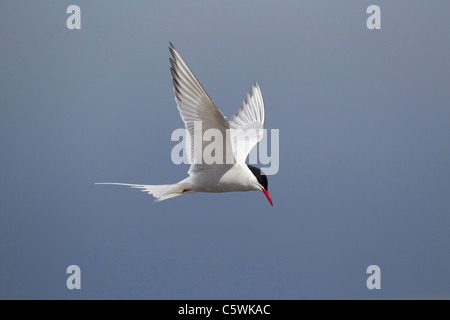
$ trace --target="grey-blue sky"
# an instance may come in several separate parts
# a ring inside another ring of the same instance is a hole
[[[288,298],[371,298],[448,297],[450,290],[449,269],[450,217],[449,127],[450,45],[446,39],[450,24],[446,15],[450,7],[446,1],[373,1],[231,1],[227,2],[193,1],[148,2],[91,1],[2,2],[0,14],[1,53],[0,58],[0,166],[0,267],[0,298]],[[260,193],[196,194],[154,204],[152,197],[127,188],[92,185],[96,181],[119,181],[135,183],[173,183],[184,177],[188,168],[170,163],[170,133],[183,125],[174,102],[168,59],[168,40],[174,43],[217,105],[229,118],[238,108],[254,80],[259,82],[266,102],[266,127],[280,129],[280,172],[268,178],[274,209]],[[78,4],[82,11],[82,31],[68,31],[65,26],[67,5]],[[76,292],[65,289],[67,265],[78,264],[82,271],[82,290]],[[369,31],[365,25],[367,5],[378,4],[382,11],[382,31]],[[382,290],[374,292],[366,289],[366,268],[375,263],[382,269]]]

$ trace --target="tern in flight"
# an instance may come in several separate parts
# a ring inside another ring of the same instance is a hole
[[[121,185],[139,189],[152,195],[159,201],[165,200],[185,194],[200,192],[216,193],[240,191],[262,191],[273,207],[273,203],[269,193],[267,176],[258,168],[244,163],[251,149],[263,138],[263,127],[265,115],[264,104],[260,88],[256,82],[251,88],[250,92],[235,115],[228,121],[212,101],[203,88],[175,47],[170,43],[169,49],[172,56],[170,61],[174,87],[175,100],[182,119],[189,134],[191,144],[189,176],[176,184],[156,185],[148,185],[121,183],[96,183],[105,184]],[[220,133],[223,150],[215,150],[215,162],[205,160],[205,149],[211,143],[211,139],[203,139],[205,132],[212,129],[216,134]],[[196,146],[197,136],[201,139]],[[245,134],[249,131],[253,134]]]

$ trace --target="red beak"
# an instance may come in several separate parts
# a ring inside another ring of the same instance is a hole
[[[273,208],[273,203],[270,195],[268,191],[263,188],[261,188],[262,191],[265,195],[272,206]]]

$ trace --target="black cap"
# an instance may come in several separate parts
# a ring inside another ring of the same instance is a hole
[[[268,191],[268,181],[267,177],[262,170],[256,167],[249,165],[247,165],[258,181],[265,190]]]

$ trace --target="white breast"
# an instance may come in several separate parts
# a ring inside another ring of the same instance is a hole
[[[190,170],[190,176],[179,183],[187,183],[191,185],[191,189],[190,192],[209,192],[214,193],[240,191],[260,191],[259,184],[256,178],[248,168],[246,164],[236,164],[232,165],[212,166],[200,166],[195,170]]]

